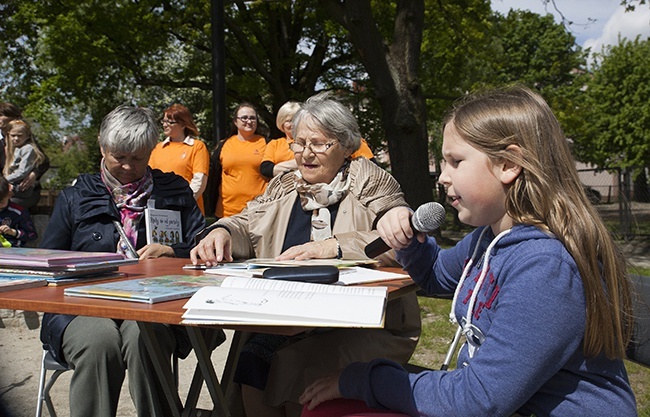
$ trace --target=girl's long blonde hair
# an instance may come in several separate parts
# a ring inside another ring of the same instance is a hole
[[[577,264],[583,283],[586,301],[586,324],[583,349],[585,354],[592,357],[604,352],[608,358],[624,358],[632,327],[631,289],[626,273],[625,260],[599,215],[588,199],[579,178],[568,142],[553,112],[541,96],[522,86],[511,86],[467,97],[455,107],[445,120],[445,124],[452,123],[464,139],[475,148],[483,152],[494,162],[510,161],[522,167],[522,172],[507,192],[506,210],[515,223],[528,224],[553,233],[565,246]],[[505,150],[510,145],[516,145],[522,150],[519,154]]]
[[[35,166],[40,165],[45,160],[45,156],[36,143],[29,124],[25,120],[19,119],[8,122],[6,129],[7,135],[13,128],[21,128],[25,131],[27,138],[24,144],[28,143],[32,145],[36,154]],[[13,164],[14,159],[15,147],[10,139],[6,138],[6,161],[4,169],[4,175],[8,175],[10,166]]]

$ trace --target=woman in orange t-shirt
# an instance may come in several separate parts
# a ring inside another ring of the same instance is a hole
[[[213,156],[213,169],[218,181],[215,215],[219,218],[231,216],[240,212],[250,200],[264,192],[268,182],[268,178],[262,175],[259,168],[266,148],[266,138],[257,132],[259,126],[257,112],[254,106],[248,103],[242,103],[237,107],[232,121],[234,134],[219,144]]]
[[[152,152],[149,161],[149,166],[153,169],[159,169],[164,172],[173,172],[188,181],[201,212],[205,214],[203,202],[203,193],[206,187],[209,169],[209,152],[205,144],[198,138],[199,132],[188,108],[180,104],[174,104],[163,112],[162,124],[165,137],[163,141],[158,143]]]
[[[260,166],[260,170],[262,174],[270,178],[284,172],[298,169],[294,154],[288,147],[293,140],[292,131],[292,119],[295,114],[300,108],[300,103],[293,101],[288,101],[279,108],[276,120],[276,125],[280,131],[284,133],[285,137],[272,140],[268,143]]]

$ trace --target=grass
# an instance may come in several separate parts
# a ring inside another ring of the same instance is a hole
[[[444,360],[447,350],[455,329],[449,322],[448,317],[451,304],[450,300],[425,297],[419,297],[422,321],[422,335],[410,363],[432,369],[439,369]],[[629,361],[625,361],[626,367],[632,388],[636,396],[639,417],[650,417],[650,369]],[[455,365],[455,356],[450,365]]]

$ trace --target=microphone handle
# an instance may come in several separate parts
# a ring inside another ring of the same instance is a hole
[[[381,237],[379,237],[367,245],[364,250],[365,253],[368,258],[374,258],[382,254],[391,249],[383,240]]]

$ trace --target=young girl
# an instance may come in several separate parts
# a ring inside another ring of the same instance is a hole
[[[26,243],[37,239],[38,237],[36,230],[28,210],[10,201],[12,194],[10,185],[4,176],[0,176],[0,244],[2,247],[21,246],[25,246]]]
[[[302,416],[339,416],[353,413],[392,410],[412,416],[636,416],[636,407],[623,362],[631,324],[631,296],[623,259],[603,223],[583,192],[567,142],[555,116],[542,98],[524,87],[512,87],[470,97],[455,108],[445,120],[443,143],[444,168],[439,179],[462,222],[478,228],[449,250],[441,250],[433,239],[420,234],[415,238],[409,223],[410,212],[400,207],[390,211],[378,222],[379,235],[398,252],[398,260],[418,284],[431,294],[453,294],[451,317],[466,340],[459,353],[456,370],[409,374],[398,364],[384,360],[355,364],[315,382],[304,391],[300,401],[306,406]],[[341,400],[322,402],[340,397],[365,401]]]
[[[28,199],[35,191],[33,186],[27,189],[21,189],[20,184],[36,167],[44,161],[45,157],[36,144],[31,131],[30,125],[22,119],[9,121],[7,129],[7,142],[6,161],[4,169],[4,174],[7,180],[11,184],[14,197],[22,199]]]

